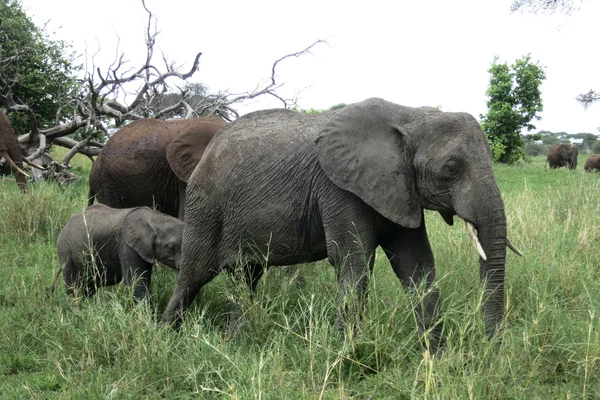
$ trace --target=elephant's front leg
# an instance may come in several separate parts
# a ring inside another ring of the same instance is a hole
[[[338,277],[338,298],[339,310],[337,324],[339,330],[343,331],[350,321],[357,322],[364,310],[369,275],[373,267],[376,244],[374,236],[372,232],[357,230],[355,226],[328,242],[328,258],[330,262],[336,269]]]
[[[15,171],[15,178],[18,186],[23,193],[27,193],[27,176],[17,171]],[[21,164],[21,168],[23,167]]]
[[[430,337],[433,349],[437,350],[441,336],[442,327],[439,322],[441,315],[439,300],[439,290],[431,287],[435,279],[435,266],[434,259],[424,223],[418,228],[414,229],[399,227],[393,231],[385,234],[380,243],[390,262],[395,273],[406,289],[413,290],[422,286],[424,292],[417,305],[415,311],[419,324],[419,328],[422,333],[431,330]]]
[[[135,301],[140,301],[148,297],[150,293],[151,278],[152,268],[153,264],[145,261],[132,249],[125,244],[121,249],[119,256],[121,263],[121,270],[124,283],[130,287],[133,286],[133,296]]]

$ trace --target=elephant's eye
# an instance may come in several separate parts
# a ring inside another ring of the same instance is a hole
[[[444,167],[444,171],[450,176],[455,176],[458,174],[459,170],[459,164],[455,160],[451,160],[446,163]]]

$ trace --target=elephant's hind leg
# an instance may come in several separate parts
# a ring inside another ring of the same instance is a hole
[[[250,263],[242,266],[242,271],[243,280],[250,290],[250,298],[253,299],[258,283],[264,272],[264,267],[258,263]],[[235,298],[231,304],[231,308],[228,325],[229,331],[234,334],[238,332],[241,326],[242,318],[238,302]],[[228,272],[233,275],[236,273],[235,268],[228,268]]]
[[[202,287],[216,277],[221,270],[217,258],[214,254],[214,247],[205,253],[207,246],[202,249],[194,246],[190,246],[193,255],[184,252],[181,266],[174,291],[165,310],[162,315],[161,324],[172,324],[178,329],[183,315],[192,303]],[[196,257],[199,253],[203,256]]]
[[[89,267],[87,261],[74,261],[73,259],[69,259],[65,264],[63,273],[66,287],[66,291],[69,297],[77,299],[94,296],[99,285],[96,279],[88,271]]]

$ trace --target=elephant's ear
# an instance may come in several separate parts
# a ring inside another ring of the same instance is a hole
[[[129,247],[135,251],[143,260],[149,263],[153,263],[155,258],[154,245],[156,234],[154,230],[151,226],[148,221],[147,213],[154,211],[147,207],[138,207],[129,212],[125,218],[121,230],[121,237]]]
[[[320,165],[328,177],[339,187],[356,195],[386,218],[400,225],[411,228],[418,228],[422,221],[422,209],[417,193],[414,172],[411,166],[411,156],[406,144],[409,131],[405,128],[413,119],[416,110],[394,104],[381,99],[369,99],[362,102],[346,106],[334,115],[322,128],[316,140],[316,150]]]
[[[191,174],[202,157],[214,134],[226,124],[221,118],[215,117],[213,118],[203,118],[202,122],[196,121],[196,124],[185,130],[180,134],[174,138],[167,148],[166,156],[168,162],[176,176],[183,182],[187,182]]]

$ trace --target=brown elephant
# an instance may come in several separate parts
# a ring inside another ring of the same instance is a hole
[[[32,163],[24,156],[16,134],[13,129],[8,118],[4,112],[0,109],[0,158],[6,159],[8,165],[15,174],[16,181],[21,191],[26,192],[27,190],[27,179],[30,176],[23,170],[24,166],[24,162],[36,168],[43,169],[43,168]]]
[[[560,144],[556,144],[551,146],[548,151],[546,164],[548,165],[553,169],[562,167],[566,167],[571,170],[576,169],[577,164],[578,148],[577,144],[568,144],[562,143]]]
[[[89,205],[93,204],[95,198],[98,202],[114,208],[127,208],[139,206],[155,207],[165,214],[183,219],[183,207],[187,180],[201,157],[206,147],[216,132],[227,123],[220,118],[215,116],[192,119],[175,120],[140,119],[129,124],[114,134],[108,141],[92,167],[89,180]]]
[[[587,159],[585,164],[583,169],[587,172],[591,172],[600,171],[600,155],[595,154],[597,155],[592,155]]]

